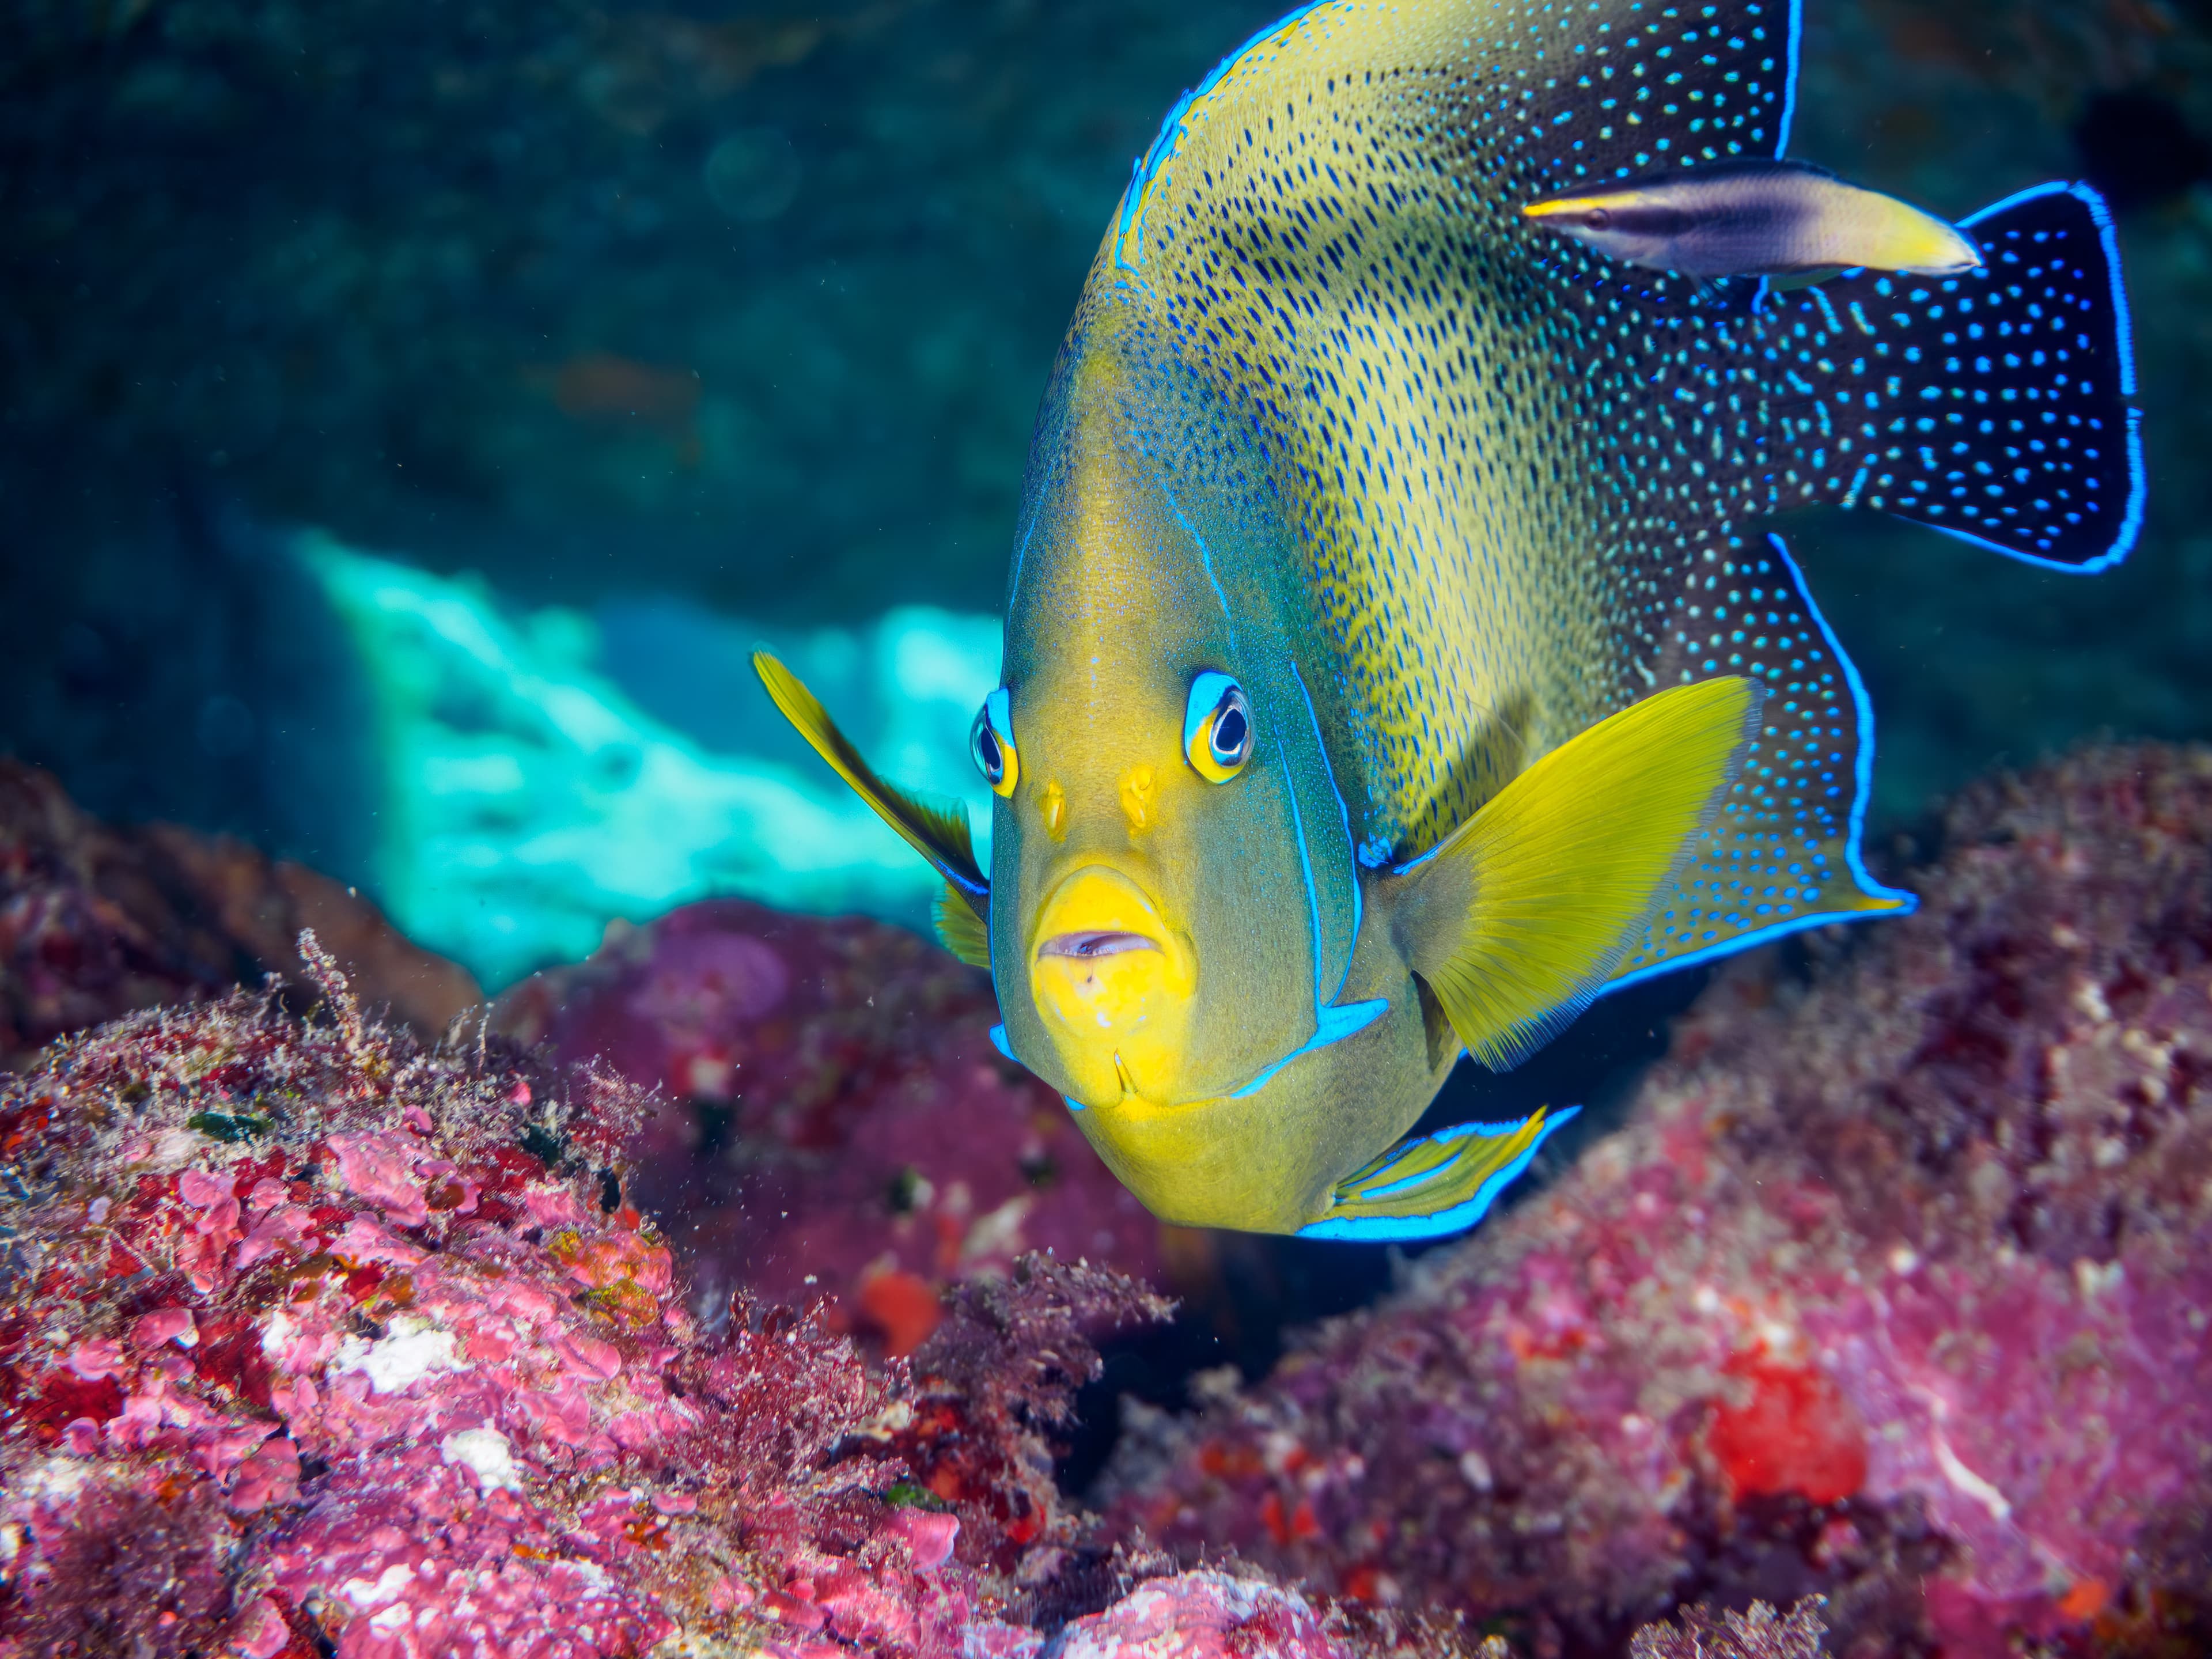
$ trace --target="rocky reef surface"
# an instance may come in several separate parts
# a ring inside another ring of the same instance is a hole
[[[495,1043],[437,1050],[362,1018],[334,963],[309,940],[302,945],[326,1000],[311,1024],[258,994],[139,1015],[57,1045],[0,1086],[0,1654],[564,1656],[726,1651],[796,1659],[851,1653],[1037,1656],[1050,1615],[1062,1654],[1447,1651],[1445,1636],[1318,1609],[1291,1589],[1212,1571],[1120,1592],[1165,1564],[1107,1554],[1091,1540],[1096,1522],[1054,1489],[1048,1439],[1097,1360],[1084,1333],[1165,1312],[1132,1280],[1034,1255],[963,1292],[915,1357],[874,1369],[817,1318],[736,1293],[704,1299],[677,1279],[667,1245],[630,1200],[618,1147],[646,1107],[640,1091],[601,1073],[553,1071]]]
[[[619,929],[587,963],[531,977],[500,1000],[493,1027],[571,1064],[599,1064],[665,1099],[631,1142],[640,1205],[668,1220],[675,1244],[702,1285],[744,1285],[775,1301],[837,1296],[833,1318],[894,1355],[909,1352],[934,1329],[949,1284],[1001,1273],[1027,1249],[1103,1264],[1155,1285],[1166,1283],[1159,1224],[1104,1168],[1054,1091],[995,1052],[987,1035],[997,1015],[988,977],[908,932],[859,918],[821,921],[726,899],[684,907],[646,927]]]
[[[296,987],[305,982],[295,941],[301,928],[313,928],[360,987],[363,999],[428,1035],[481,1000],[466,970],[409,942],[361,896],[299,864],[271,860],[243,842],[161,824],[117,830],[80,811],[50,774],[0,757],[0,1066],[22,1057],[61,1034],[143,1008],[204,1000],[270,974]]]
[[[589,964],[538,978],[440,1045],[366,1018],[331,957],[307,948],[304,997],[280,988],[143,1012],[51,1043],[0,1083],[0,1654],[415,1655],[1139,1656],[1600,1655],[1727,1659],[2195,1654],[2212,1624],[2212,751],[2110,748],[1972,790],[1952,806],[1914,918],[1737,966],[1707,993],[1620,1120],[1553,1183],[1458,1247],[1425,1256],[1381,1306],[1310,1333],[1267,1379],[1202,1378],[1188,1417],[1132,1407],[1107,1480],[1079,1495],[1053,1478],[1098,1340],[1168,1311],[1133,1273],[1164,1275],[1175,1249],[1085,1163],[1062,1108],[990,1056],[981,980],[896,930],[713,902],[613,939]]]
[[[1420,1267],[1388,1304],[1317,1331],[1259,1388],[1221,1384],[1194,1422],[1138,1412],[1110,1480],[1122,1525],[1183,1550],[1229,1547],[1340,1595],[1462,1608],[1540,1653],[1613,1651],[1634,1626],[1680,1602],[1826,1594],[1837,1654],[2203,1650],[2212,1432],[2212,753],[2146,748],[2105,750],[1970,790],[1948,813],[1942,861],[1914,876],[1919,913],[1817,953],[1809,981],[1756,960],[1722,979],[1685,1021],[1620,1131],[1595,1144],[1542,1196]]]

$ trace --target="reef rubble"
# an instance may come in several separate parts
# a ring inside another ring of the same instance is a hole
[[[2203,1651],[2212,1432],[2212,751],[2108,748],[1966,791],[1944,818],[1941,860],[1913,874],[1919,912],[1844,940],[1814,939],[1808,975],[1769,957],[1738,963],[1695,1006],[1617,1132],[1581,1150],[1568,1174],[1459,1249],[1424,1259],[1391,1302],[1316,1330],[1259,1386],[1218,1378],[1195,1420],[1134,1408],[1107,1487],[1121,1524],[1188,1554],[1232,1547],[1297,1582],[1356,1600],[1458,1608],[1537,1654],[1617,1652],[1634,1627],[1678,1606],[1826,1595],[1835,1655]]]

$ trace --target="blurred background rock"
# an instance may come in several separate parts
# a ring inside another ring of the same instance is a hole
[[[927,883],[892,874],[896,845],[848,815],[750,684],[742,653],[757,637],[846,662],[857,726],[896,740],[939,787],[961,779],[964,712],[996,673],[993,629],[1036,402],[1075,293],[1130,165],[1175,96],[1280,7],[1278,0],[853,0],[823,5],[187,0],[5,0],[0,40],[0,748],[53,769],[89,811],[229,832],[374,893],[401,926],[498,984],[585,951],[605,922],[719,891],[918,919]],[[1965,777],[2095,732],[2184,738],[2212,726],[2212,540],[2196,390],[2212,371],[2212,9],[2176,0],[1810,0],[1795,152],[1955,217],[2044,178],[2089,174],[2120,204],[2154,482],[2145,544],[2118,572],[2088,580],[2028,569],[1888,520],[1827,514],[1789,527],[1823,605],[1867,675],[1881,720],[1875,851]],[[920,638],[928,694],[870,662]],[[769,852],[803,822],[813,869],[786,872]]]

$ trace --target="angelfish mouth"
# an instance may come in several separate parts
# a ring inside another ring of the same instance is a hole
[[[1159,951],[1158,942],[1145,934],[1123,931],[1081,931],[1059,933],[1042,940],[1037,947],[1038,957],[1060,957],[1079,959],[1091,959],[1142,951]]]

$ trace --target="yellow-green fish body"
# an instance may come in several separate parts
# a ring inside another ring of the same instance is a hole
[[[872,778],[779,665],[763,666],[781,705],[949,878],[948,939],[994,970],[1006,1050],[1067,1095],[1088,1137],[1131,1189],[1169,1220],[1344,1237],[1413,1237],[1472,1224],[1566,1113],[1403,1142],[1462,1051],[1509,1066],[1609,987],[1819,922],[1906,908],[1857,858],[1872,731],[1857,680],[1764,517],[1812,502],[1881,507],[2057,568],[2095,568],[2125,552],[2142,509],[2124,307],[2102,204],[2081,185],[2031,192],[1978,219],[1987,269],[1922,284],[1871,273],[1763,307],[1711,307],[1692,283],[1617,264],[1531,224],[1524,206],[1675,167],[1779,155],[1795,64],[1795,14],[1762,2],[1677,11],[1613,0],[1582,7],[1323,0],[1261,33],[1179,106],[1134,174],[1085,286],[1040,415],[1010,581],[1004,684],[977,718],[975,756],[1000,796],[988,879],[955,832]]]

